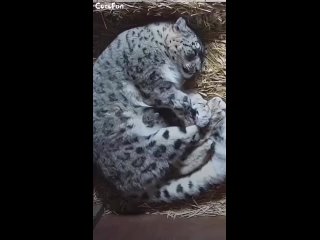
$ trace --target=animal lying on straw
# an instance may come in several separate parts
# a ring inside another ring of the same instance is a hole
[[[203,44],[196,34],[189,28],[183,18],[179,18],[176,22],[161,22],[130,29],[118,35],[99,57],[93,66],[93,138],[94,162],[110,187],[110,194],[111,198],[124,200],[126,210],[142,202],[170,202],[195,196],[204,191],[214,184],[223,182],[226,174],[226,154],[225,150],[226,128],[225,104],[222,99],[216,98],[206,101],[196,92],[183,90],[181,85],[197,76],[201,71],[205,52]]]

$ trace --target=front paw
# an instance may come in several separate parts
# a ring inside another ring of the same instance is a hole
[[[215,97],[208,101],[207,105],[209,108],[212,114],[212,125],[214,125],[222,119],[225,118],[226,114],[226,104],[222,99],[218,97]]]
[[[201,128],[205,127],[209,124],[210,120],[212,117],[212,112],[209,107],[209,106],[202,104],[198,104],[198,106],[194,106],[196,111],[195,120],[195,124]]]
[[[207,104],[213,112],[214,111],[218,111],[222,110],[225,111],[226,109],[226,103],[219,97],[215,97],[211,99],[210,99]]]
[[[171,100],[170,99],[169,103],[174,110],[180,111],[184,113],[185,114],[189,112],[190,112],[191,106],[191,101],[189,97],[185,96],[185,97],[179,99]]]

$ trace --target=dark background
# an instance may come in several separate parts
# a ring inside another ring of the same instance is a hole
[[[3,1],[2,29],[2,87],[2,167],[2,234],[11,238],[27,237],[43,239],[90,239],[92,235],[92,161],[92,2],[78,1],[74,3],[47,3],[37,4],[30,2],[19,5],[7,5]],[[311,219],[317,216],[317,151],[317,96],[317,72],[318,40],[316,36],[317,28],[317,7],[302,3],[282,5],[278,3],[250,1],[227,1],[227,70],[228,74],[227,93],[228,134],[227,147],[228,162],[227,213],[227,238],[257,239],[262,235],[272,240],[275,236],[286,239],[290,234],[305,239],[310,239],[317,227],[312,226],[317,222]]]

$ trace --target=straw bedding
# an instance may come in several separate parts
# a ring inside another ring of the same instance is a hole
[[[181,16],[185,17],[188,23],[202,39],[207,49],[207,55],[205,61],[204,70],[198,80],[189,87],[196,87],[205,99],[209,99],[215,96],[219,96],[225,100],[226,96],[226,12],[224,3],[185,3],[169,1],[150,3],[143,2],[131,3],[121,3],[117,2],[117,4],[123,4],[124,9],[118,10],[93,10],[93,62],[105,48],[115,37],[119,33],[129,28],[143,25],[154,21],[165,20],[175,20]],[[226,210],[225,183],[192,201],[171,204],[150,205],[144,204],[140,207],[144,209],[146,214],[160,214],[175,218],[176,217],[215,216],[225,216]],[[105,196],[101,193],[99,183],[95,183],[93,199],[94,203],[101,202]],[[107,209],[107,205],[105,214],[117,214]]]

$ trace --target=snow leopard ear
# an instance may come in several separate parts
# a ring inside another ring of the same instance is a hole
[[[187,27],[187,26],[186,22],[184,18],[180,17],[175,23],[174,26],[174,30],[179,31],[184,31]]]

